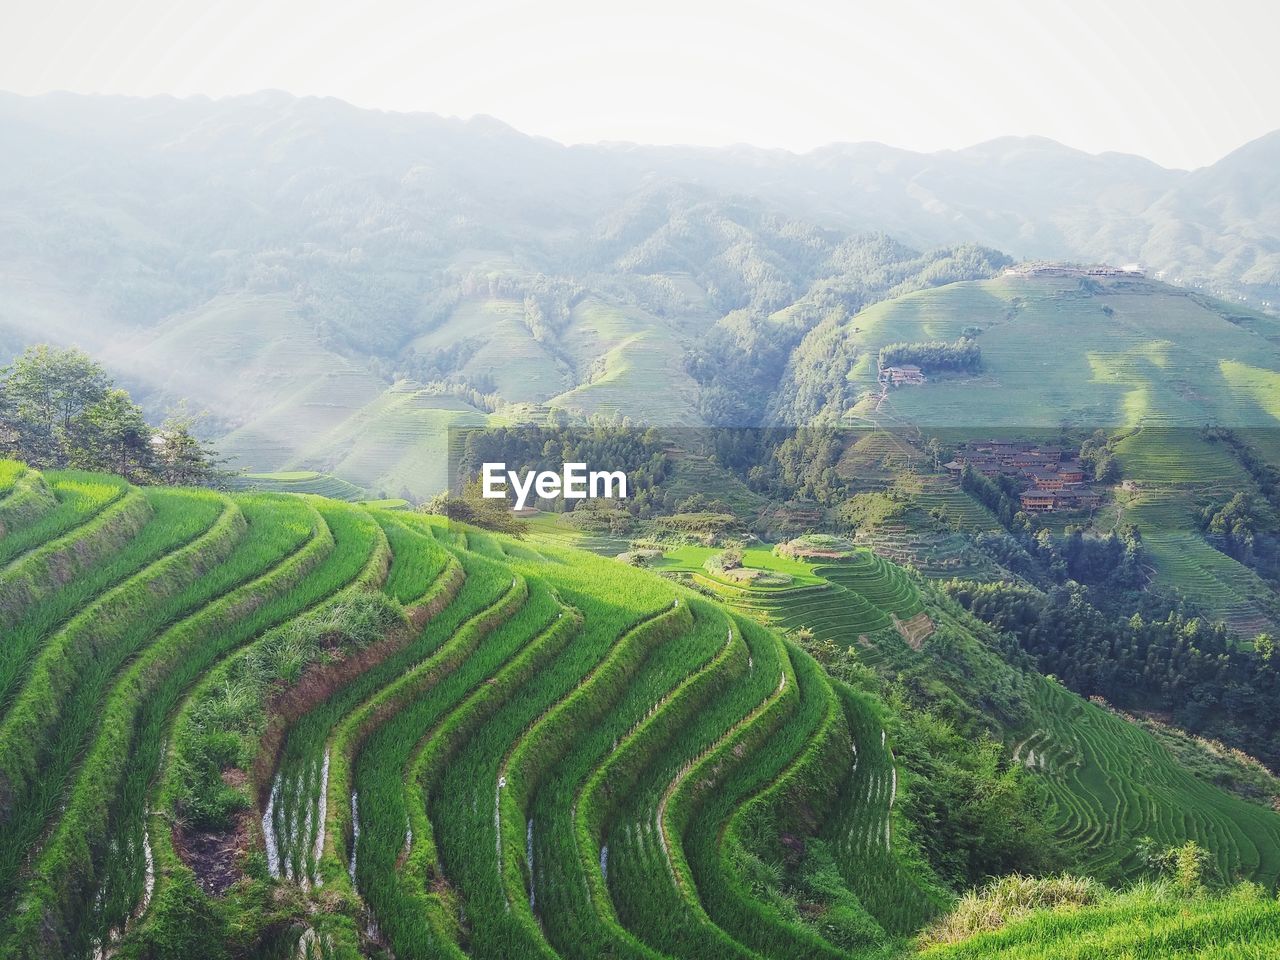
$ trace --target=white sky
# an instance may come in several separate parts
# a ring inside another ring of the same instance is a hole
[[[268,88],[342,98],[360,106],[458,115],[491,114],[525,131],[572,143],[603,140],[720,145],[738,142],[805,150],[827,142],[873,140],[914,149],[956,148],[1006,134],[1042,134],[1088,151],[1119,150],[1141,154],[1168,166],[1197,167],[1280,125],[1280,5],[1259,0],[877,0],[644,0],[417,0],[8,0],[0,26],[0,89],[30,94],[60,89],[89,93],[230,95]]]

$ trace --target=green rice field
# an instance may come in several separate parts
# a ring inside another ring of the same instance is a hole
[[[673,548],[657,570],[685,575],[685,584],[538,536],[522,542],[414,512],[305,495],[132,487],[105,477],[0,466],[7,561],[0,574],[7,642],[0,670],[0,949],[5,957],[395,957],[880,958],[913,952],[912,936],[949,909],[953,897],[902,847],[900,776],[885,706],[837,682],[783,633],[800,627],[854,649],[867,663],[929,654],[929,592],[907,572],[863,548],[840,561],[803,562],[752,546],[743,560],[777,575],[775,586],[740,584],[702,569],[710,548]],[[1204,839],[1225,872],[1274,885],[1280,870],[1280,818],[1191,778],[1142,732],[1048,684],[1016,755],[1046,781],[1062,833],[1089,841],[1099,873],[1129,874],[1132,835]],[[797,841],[830,858],[833,886],[820,913],[798,911],[748,877],[743,863],[783,863]]]

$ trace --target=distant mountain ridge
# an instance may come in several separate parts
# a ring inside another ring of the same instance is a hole
[[[856,232],[881,230],[918,247],[971,242],[997,247],[1015,256],[1140,262],[1171,279],[1210,284],[1260,300],[1280,296],[1280,130],[1245,145],[1211,165],[1192,172],[1166,169],[1144,158],[1120,153],[1087,154],[1043,137],[1004,137],[959,150],[920,153],[875,143],[831,144],[803,154],[745,146],[711,148],[610,143],[572,146],[521,133],[491,116],[461,120],[422,113],[402,114],[363,110],[337,100],[265,93],[219,100],[99,97],[58,94],[29,98],[0,93],[0,126],[31,162],[55,161],[54,144],[128,151],[140,149],[159,157],[213,160],[223,169],[245,163],[324,165],[373,175],[436,176],[456,186],[481,185],[509,201],[511,189],[536,188],[571,210],[629,193],[657,179],[696,183],[719,194],[742,194],[764,200],[785,214]],[[3,172],[20,173],[22,158],[10,157]]]
[[[549,407],[673,426],[758,425],[794,404],[784,381],[796,347],[822,324],[839,326],[871,303],[912,290],[996,275],[1013,257],[1144,264],[1153,275],[1262,303],[1280,297],[1280,162],[1280,134],[1252,143],[1212,166],[1189,174],[1120,154],[1087,155],[1041,138],[1005,138],[958,151],[922,154],[874,144],[836,144],[801,155],[749,147],[568,146],[523,134],[492,118],[457,119],[362,110],[340,101],[269,92],[226,100],[0,95],[0,137],[15,148],[0,153],[0,362],[33,342],[75,343],[99,356],[154,413],[184,398],[218,416],[213,432],[244,469],[332,471],[373,492],[418,495],[431,450],[403,453],[425,431],[537,414]]]

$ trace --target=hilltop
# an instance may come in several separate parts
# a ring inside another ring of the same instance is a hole
[[[834,391],[802,406],[794,398],[803,384],[821,375],[822,350],[832,344],[853,360],[845,374],[855,404],[861,395],[878,392],[877,361],[881,350],[890,344],[971,339],[981,352],[980,368],[969,371],[938,370],[925,388],[892,390],[882,408],[889,414],[927,428],[1053,431],[1062,428],[1120,431],[1155,421],[1169,427],[1196,429],[1210,423],[1242,429],[1276,426],[1274,399],[1268,379],[1280,365],[1280,319],[1142,276],[1091,276],[1085,271],[1044,269],[917,291],[879,303],[852,317],[825,321],[801,344],[781,392],[780,420],[798,424],[823,414],[855,418],[863,410],[855,405],[833,410]]]
[[[522,133],[491,117],[457,118],[363,110],[331,98],[301,98],[270,92],[211,101],[206,99],[95,97],[60,94],[29,98],[0,93],[0,123],[32,144],[25,162],[80,172],[76,151],[90,144],[112,160],[150,155],[146,168],[176,173],[175,159],[193,168],[207,164],[218,175],[257,170],[256,199],[271,199],[271,166],[308,172],[288,189],[293,200],[358,174],[385,180],[404,175],[452,212],[458,203],[476,250],[501,235],[531,243],[531,222],[563,230],[585,211],[622,210],[647,181],[687,184],[848,232],[885,231],[921,248],[975,241],[1025,257],[1125,263],[1136,259],[1190,285],[1199,283],[1262,300],[1277,296],[1275,240],[1280,231],[1276,173],[1280,131],[1264,136],[1198,171],[1169,170],[1141,157],[1117,153],[1089,154],[1038,136],[1005,136],[964,149],[922,153],[876,143],[834,143],[803,154],[741,145],[722,149],[632,144],[566,145]],[[111,179],[86,192],[104,198]],[[218,228],[242,230],[226,218]]]

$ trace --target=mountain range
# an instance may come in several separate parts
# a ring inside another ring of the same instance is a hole
[[[1041,138],[1005,138],[962,150],[922,154],[874,144],[836,144],[804,154],[744,147],[714,149],[606,144],[568,147],[484,117],[463,120],[362,110],[341,102],[269,92],[224,100],[0,95],[0,137],[13,146],[0,159],[0,358],[38,340],[77,344],[98,356],[157,414],[184,400],[213,414],[206,427],[245,470],[322,469],[387,494],[418,493],[434,448],[404,461],[407,442],[450,425],[519,418],[552,407],[669,425],[764,424],[795,410],[793,352],[821,323],[838,326],[872,302],[925,287],[993,276],[1016,259],[1141,263],[1152,277],[1267,309],[1280,295],[1280,133],[1265,137],[1200,170],[1185,173],[1122,154],[1089,155]]]

